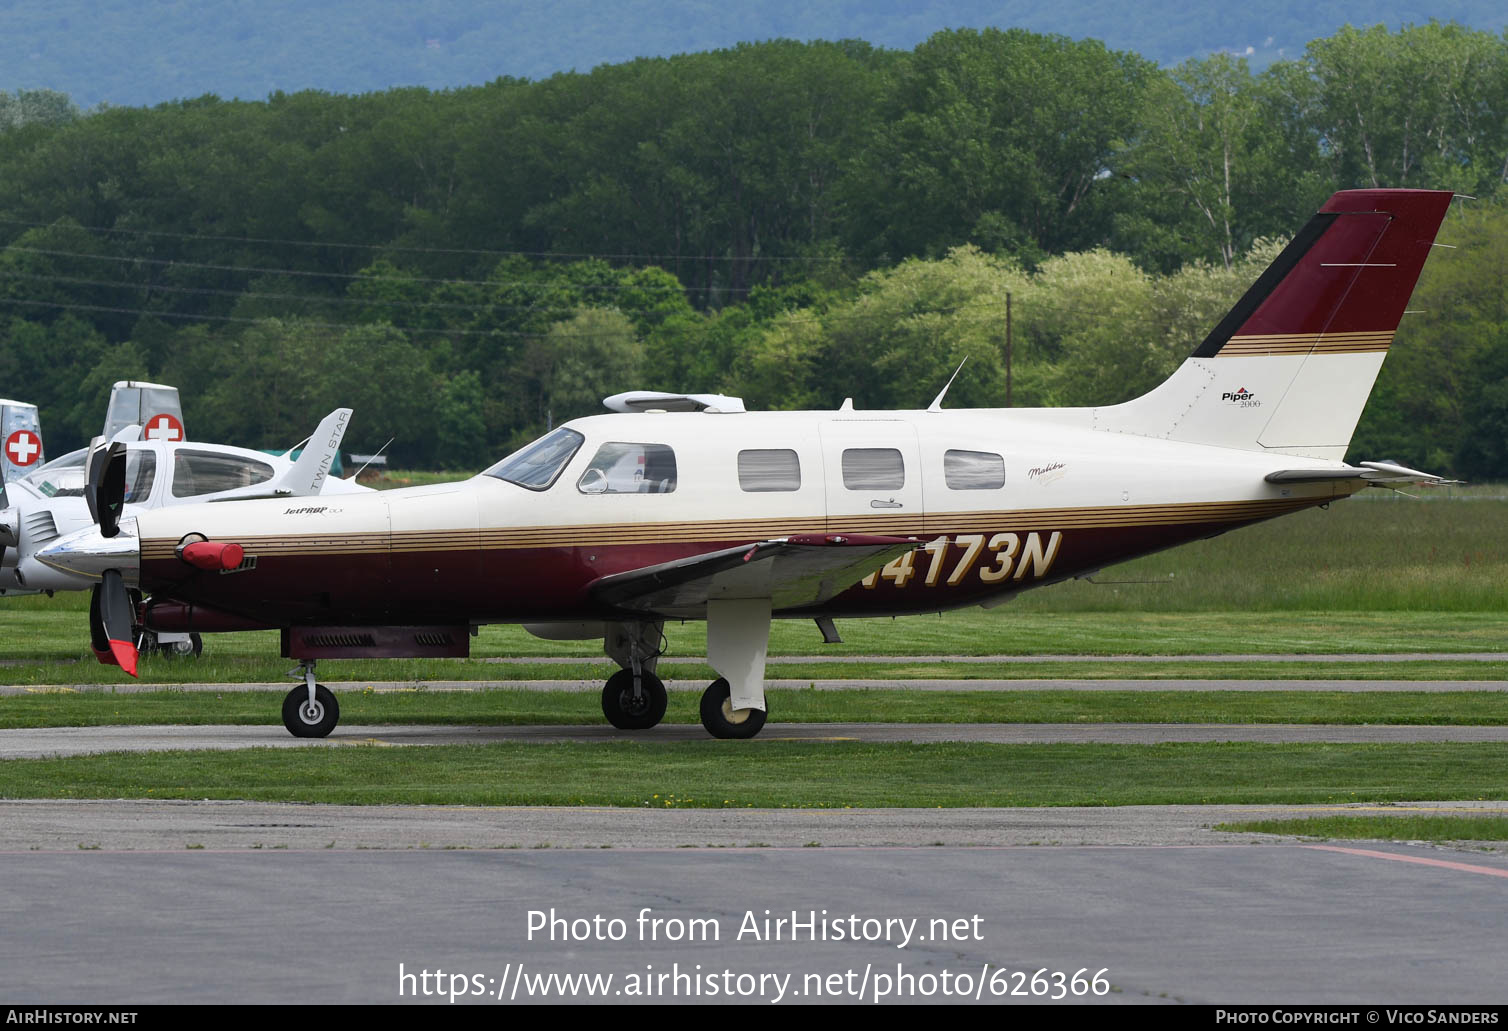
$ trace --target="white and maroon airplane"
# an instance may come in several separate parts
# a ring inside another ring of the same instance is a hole
[[[325,736],[339,719],[336,700],[313,676],[317,659],[376,656],[466,656],[473,626],[513,621],[548,639],[599,637],[620,668],[603,688],[603,713],[620,729],[648,728],[664,716],[666,691],[654,672],[666,620],[706,619],[710,665],[721,675],[702,696],[701,721],[718,737],[752,737],[766,720],[763,674],[771,618],[811,618],[834,640],[833,620],[1003,604],[1019,591],[1094,572],[1109,564],[1348,496],[1369,484],[1431,478],[1387,463],[1344,464],[1343,456],[1452,195],[1433,191],[1359,190],[1336,193],[1172,376],[1149,394],[1123,404],[1087,408],[950,410],[885,411],[744,412],[733,398],[619,395],[619,412],[569,422],[469,480],[371,495],[167,508],[113,526],[111,489],[100,487],[102,522],[43,550],[46,562],[99,579],[91,627],[101,661],[134,660],[118,629],[129,620],[125,584],[151,592],[146,625],[167,631],[281,630],[283,653],[301,661],[304,680],[283,703],[284,724],[297,736]]]

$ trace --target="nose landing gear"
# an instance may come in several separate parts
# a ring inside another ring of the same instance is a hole
[[[293,736],[303,738],[325,738],[332,732],[339,720],[339,707],[335,697],[325,686],[314,682],[315,660],[302,660],[298,670],[290,671],[302,676],[306,683],[291,690],[285,697],[282,707],[282,716],[285,727]]]

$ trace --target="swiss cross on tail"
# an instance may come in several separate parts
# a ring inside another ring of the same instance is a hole
[[[177,417],[168,413],[153,416],[146,421],[143,437],[148,440],[171,442],[179,442],[185,439],[183,426]]]
[[[14,465],[22,467],[30,466],[37,461],[42,452],[41,440],[34,432],[22,429],[10,434],[5,441],[4,450],[5,455]]]

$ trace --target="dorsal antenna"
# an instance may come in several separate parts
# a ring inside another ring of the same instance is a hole
[[[966,355],[958,367],[928,408],[927,412],[941,412],[941,404],[948,390],[968,359]]]

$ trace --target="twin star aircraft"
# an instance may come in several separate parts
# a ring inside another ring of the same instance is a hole
[[[667,694],[655,671],[665,621],[706,620],[710,664],[720,675],[701,697],[701,721],[715,737],[751,738],[765,724],[764,667],[771,618],[812,618],[835,641],[834,620],[1000,605],[1019,591],[1092,573],[1107,565],[1348,496],[1371,484],[1432,479],[1426,474],[1383,462],[1346,465],[1343,456],[1452,196],[1445,191],[1361,190],[1336,193],[1169,379],[1143,397],[1111,407],[941,410],[941,396],[925,411],[746,412],[732,397],[632,393],[608,400],[619,412],[569,422],[467,481],[364,495],[181,506],[141,512],[117,525],[121,457],[101,452],[88,477],[101,522],[44,548],[43,561],[99,581],[91,620],[95,649],[104,662],[136,658],[122,642],[128,584],[151,593],[144,622],[160,632],[280,629],[284,655],[300,660],[303,682],[283,702],[284,725],[297,736],[327,736],[339,719],[336,699],[313,675],[318,659],[385,656],[467,656],[474,626],[513,621],[549,639],[600,638],[620,668],[602,690],[603,713],[619,729],[652,728],[664,715]]]

